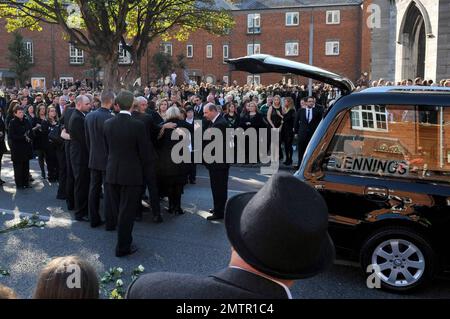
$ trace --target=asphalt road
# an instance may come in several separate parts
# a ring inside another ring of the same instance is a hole
[[[145,267],[145,272],[163,271],[199,274],[209,274],[219,271],[227,265],[230,254],[230,249],[222,222],[207,222],[208,209],[212,207],[208,173],[203,167],[198,167],[198,184],[186,186],[182,201],[186,214],[179,216],[164,214],[164,224],[152,224],[150,215],[144,215],[144,221],[135,224],[133,235],[135,242],[140,249],[136,254],[123,258],[115,258],[114,253],[116,234],[102,229],[91,229],[87,223],[73,221],[63,201],[55,200],[57,186],[40,179],[36,160],[31,161],[32,173],[36,180],[32,189],[16,191],[14,186],[12,167],[9,157],[5,155],[1,177],[8,182],[0,189],[0,229],[7,227],[21,216],[38,211],[42,219],[48,221],[46,226],[42,228],[37,227],[17,230],[4,234],[0,234],[0,268],[8,270],[11,275],[0,278],[0,283],[12,287],[23,299],[31,297],[40,270],[51,257],[75,254],[80,256],[94,265],[100,276],[111,267],[122,267],[124,271],[122,278],[126,287],[131,281],[131,271],[141,264]],[[407,295],[398,295],[366,288],[365,278],[360,269],[339,261],[330,271],[310,279],[298,281],[292,289],[293,298],[379,298],[383,299],[400,298],[450,298],[450,281],[436,281],[424,290]],[[229,195],[259,189],[269,177],[260,174],[258,168],[234,167],[230,172]],[[168,204],[163,201],[161,206]],[[112,289],[111,284],[107,288]]]

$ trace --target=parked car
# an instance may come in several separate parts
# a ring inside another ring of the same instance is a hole
[[[301,165],[295,175],[315,187],[325,197],[329,210],[329,230],[340,255],[359,262],[368,277],[367,268],[371,265],[380,280],[382,288],[394,291],[410,291],[421,286],[436,276],[445,275],[450,269],[450,139],[450,88],[436,87],[376,87],[354,93],[354,86],[348,79],[328,71],[300,63],[267,55],[255,55],[228,60],[234,70],[261,73],[271,72],[296,74],[334,85],[342,91],[342,97],[334,103],[320,124],[309,144]]]

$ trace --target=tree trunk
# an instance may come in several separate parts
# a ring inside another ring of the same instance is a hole
[[[118,58],[115,54],[114,56],[104,56],[102,57],[104,61],[103,66],[104,75],[103,80],[103,88],[106,90],[112,90],[117,93],[121,88],[120,77],[118,70]]]
[[[138,57],[134,57],[133,59],[133,63],[130,67],[125,77],[124,82],[125,86],[130,90],[133,91],[134,89],[134,85],[135,81],[139,78],[141,78],[141,86],[142,84],[142,80],[141,75],[142,77],[140,65],[142,59]]]

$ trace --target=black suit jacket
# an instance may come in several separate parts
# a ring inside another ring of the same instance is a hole
[[[226,163],[226,151],[227,153],[229,147],[226,142],[226,128],[228,127],[228,123],[227,122],[224,118],[222,114],[221,113],[214,123],[208,121],[208,125],[206,129],[206,135],[208,135],[208,129],[213,128],[218,129],[222,132],[223,144],[223,157],[220,162],[207,163],[205,162],[204,164],[207,169],[217,169],[215,170],[228,169],[230,165]],[[213,137],[212,141],[204,141],[205,146],[211,143],[216,139],[214,138]]]
[[[306,109],[302,107],[297,113],[294,125],[294,130],[297,135],[298,133],[300,138],[309,138],[312,136],[322,119],[322,111],[317,108],[312,108],[313,116],[312,120],[308,123],[306,116]]]
[[[69,129],[69,125],[70,119],[76,108],[67,106],[63,114],[61,120],[62,125],[63,123],[65,130],[66,128],[67,133],[69,133],[70,135]]]
[[[127,186],[137,186],[144,185],[144,176],[151,176],[149,169],[151,168],[149,158],[147,146],[145,125],[142,122],[132,118],[130,115],[120,113],[113,118],[108,120],[104,124],[105,143],[107,156],[106,177],[106,182],[112,184]]]
[[[90,113],[86,116],[85,123],[85,128],[86,142],[89,152],[89,168],[102,171],[106,171],[106,161],[107,161],[105,144],[104,133],[104,125],[105,121],[113,117],[110,111],[104,108],[100,108],[95,111]]]
[[[26,135],[31,138],[32,136],[30,123],[24,118],[21,120],[15,117],[10,121],[8,131],[8,135],[11,151],[11,155],[12,161],[22,162],[27,161],[31,158],[32,154],[32,143],[26,141]]]
[[[156,141],[160,131],[160,125],[157,125],[152,116],[146,113],[142,113],[135,111],[133,112],[132,113],[132,117],[137,120],[141,121],[144,125],[146,130],[146,139],[148,142],[148,148],[150,159],[150,160],[154,160],[156,159],[155,154],[155,141]]]
[[[70,117],[69,126],[70,138],[71,136],[70,151],[71,163],[78,165],[88,166],[89,160],[89,152],[88,147],[86,142],[85,127],[85,115],[79,110],[75,109]]]
[[[247,271],[233,268],[228,268],[219,273],[206,277],[201,277],[187,274],[167,273],[157,273],[147,274],[140,277],[129,286],[126,296],[129,299],[287,299],[288,296],[285,289],[280,285],[270,280]]]
[[[0,118],[0,154],[4,154],[7,150],[5,141],[6,131],[6,125],[1,115]]]

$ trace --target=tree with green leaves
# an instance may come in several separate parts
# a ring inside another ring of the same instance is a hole
[[[24,44],[23,38],[21,34],[16,31],[13,36],[13,40],[8,47],[9,55],[8,53],[8,58],[11,64],[10,71],[15,72],[19,86],[23,87],[28,77],[28,72],[31,67],[32,62],[31,57],[29,53]]]
[[[203,29],[213,34],[222,35],[234,24],[232,16],[224,9],[216,8],[214,0],[27,0],[5,0],[0,2],[0,18],[5,18],[7,22],[6,26],[8,31],[13,31],[23,27],[33,30],[42,30],[42,23],[60,25],[68,40],[78,48],[84,50],[90,54],[101,57],[103,63],[104,79],[104,87],[118,90],[120,77],[118,69],[118,51],[119,43],[131,55],[132,63],[126,73],[126,83],[132,83],[141,76],[140,63],[145,54],[150,42],[159,37],[165,40],[171,39],[186,40],[190,33]]]

